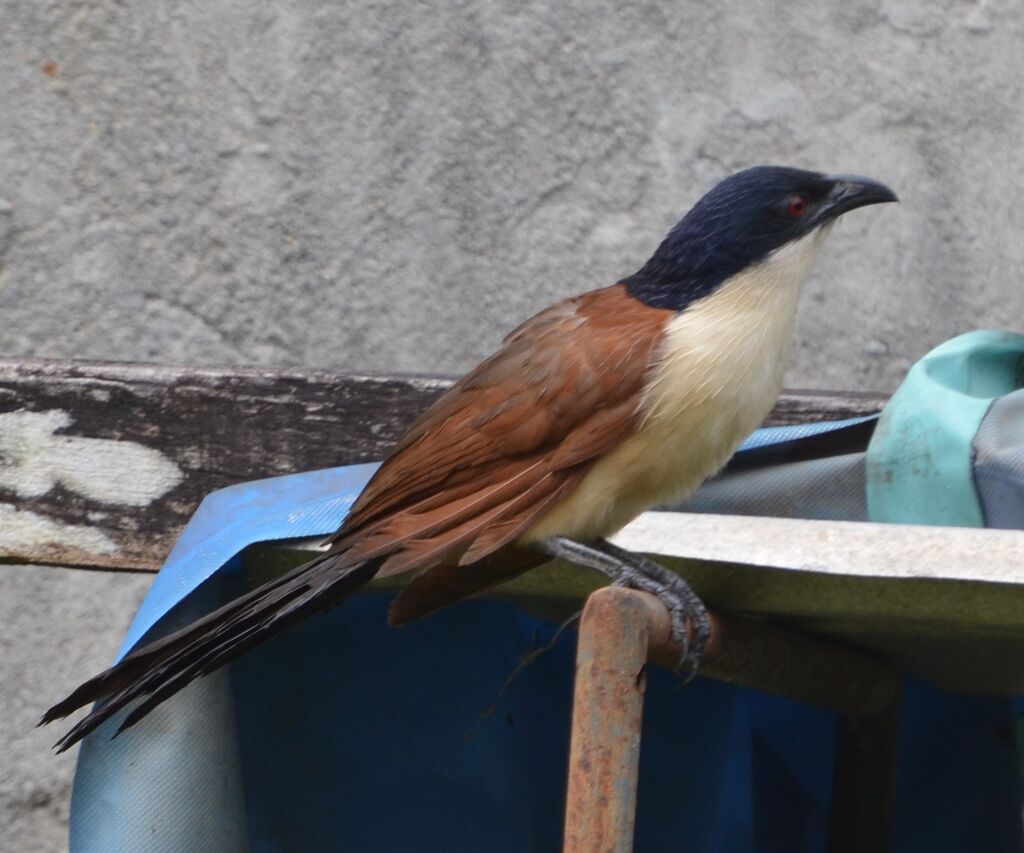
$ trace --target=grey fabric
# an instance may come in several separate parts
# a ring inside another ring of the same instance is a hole
[[[867,521],[865,489],[864,453],[853,453],[838,456],[781,464],[746,470],[724,472],[701,487],[691,498],[672,508],[680,511],[742,515],[761,515],[793,518]]]
[[[986,528],[1024,529],[1024,390],[1018,390],[995,400],[984,417],[973,442],[973,473],[975,486],[982,507]]]

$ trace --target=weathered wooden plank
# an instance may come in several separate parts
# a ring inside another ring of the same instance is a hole
[[[880,411],[888,399],[887,395],[864,392],[843,392],[796,390],[784,390],[777,401],[775,407],[764,423],[768,426],[808,423],[826,420],[836,420],[854,418],[874,414]]]
[[[255,369],[224,369],[114,363],[0,360],[0,561],[135,570],[155,570],[203,495],[240,481],[380,459],[408,426],[452,381],[437,377],[340,375],[321,372]],[[885,400],[880,395],[786,392],[768,423],[794,423],[877,412]]]

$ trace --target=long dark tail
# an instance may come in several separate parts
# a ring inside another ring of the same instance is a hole
[[[152,709],[198,677],[210,673],[304,617],[328,607],[372,580],[381,562],[373,559],[353,566],[344,564],[344,555],[327,554],[310,561],[213,611],[185,628],[138,649],[107,670],[79,686],[71,695],[51,708],[42,716],[39,726],[54,721],[93,701],[105,700],[54,745],[59,753],[69,748],[135,699],[142,698],[121,724],[116,735],[138,722]]]

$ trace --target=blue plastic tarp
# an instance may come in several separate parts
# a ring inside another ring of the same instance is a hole
[[[387,595],[369,592],[298,625],[223,670],[195,683],[112,743],[113,721],[86,740],[81,750],[72,803],[72,853],[223,851],[551,851],[560,848],[573,668],[574,635],[502,601],[469,601],[399,630],[386,626]],[[651,670],[646,701],[636,848],[641,851],[684,850],[714,853],[816,853],[823,850],[833,767],[836,715],[770,696],[699,679],[684,690],[670,672]],[[905,685],[896,816],[896,852],[953,850],[1020,851],[1020,791],[1010,701],[956,696],[908,680]],[[238,554],[253,542],[327,535],[336,528],[376,466],[366,465],[307,473],[233,487],[207,497],[170,555],[133,623],[119,655],[246,590]],[[753,452],[853,423],[759,431],[746,445]],[[519,660],[549,643],[552,647],[520,670]]]

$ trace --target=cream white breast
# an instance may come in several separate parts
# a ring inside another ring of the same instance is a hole
[[[652,506],[681,499],[724,465],[742,440],[761,423],[770,411],[779,392],[790,347],[799,293],[827,228],[817,230],[777,251],[724,283],[711,294],[691,304],[667,324],[649,372],[647,385],[639,405],[638,431],[612,451],[599,458],[575,492],[555,506],[521,538],[525,543],[556,535],[583,538],[609,535]]]

